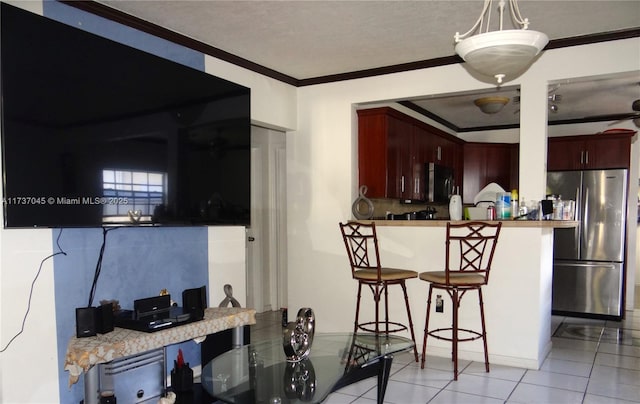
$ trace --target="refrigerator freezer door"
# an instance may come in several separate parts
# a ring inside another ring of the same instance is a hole
[[[595,170],[583,172],[583,211],[581,224],[582,230],[580,241],[580,259],[587,260],[610,261],[624,261],[626,194],[627,175],[625,170]]]
[[[619,319],[622,315],[622,263],[610,263],[579,261],[555,261],[554,266],[552,296],[552,309],[554,313],[561,314],[575,313],[580,314],[591,314]]]
[[[582,187],[582,171],[567,171],[565,172],[551,172],[547,173],[547,194],[554,195],[560,195],[563,199],[576,201],[576,220],[580,220],[582,213],[581,205]],[[580,226],[573,228],[567,228],[563,229],[559,228],[554,230],[554,259],[559,259],[574,260],[580,258]]]

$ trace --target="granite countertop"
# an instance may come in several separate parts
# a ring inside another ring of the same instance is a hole
[[[221,308],[207,308],[203,320],[151,333],[147,333],[128,329],[116,328],[110,333],[84,338],[71,337],[67,349],[65,360],[64,370],[69,372],[69,385],[76,383],[82,373],[87,371],[96,364],[109,362],[115,359],[163,347],[172,344],[202,337],[224,330],[251,324],[255,324],[255,309],[223,307]]]
[[[579,225],[579,221],[541,220],[510,220],[492,221],[482,220],[482,222],[494,223],[501,222],[503,227],[516,228],[573,228]],[[458,224],[459,223],[470,222],[466,220],[456,221],[435,219],[437,220],[356,220],[357,222],[364,223],[374,222],[378,227],[383,226],[408,227],[444,227],[449,222]]]

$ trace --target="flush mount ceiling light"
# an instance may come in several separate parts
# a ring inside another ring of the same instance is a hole
[[[498,4],[499,19],[499,30],[491,32],[489,31],[490,19],[490,11],[493,0],[485,0],[483,10],[478,20],[470,30],[462,35],[457,31],[454,37],[456,43],[455,51],[474,70],[484,75],[496,78],[498,85],[516,77],[526,70],[533,60],[549,41],[547,35],[540,32],[528,30],[529,22],[527,18],[522,19],[516,0],[509,0],[509,8],[512,21],[521,29],[503,30],[503,17],[506,0],[500,0]],[[485,32],[482,32],[485,25]]]
[[[503,108],[509,101],[509,98],[505,97],[495,96],[491,96],[487,97],[484,97],[474,100],[474,104],[479,107],[480,110],[486,114],[494,114],[500,112]]]

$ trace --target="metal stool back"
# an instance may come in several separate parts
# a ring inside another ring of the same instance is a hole
[[[454,365],[454,381],[458,376],[458,343],[482,338],[484,349],[485,368],[489,373],[489,365],[482,291],[481,287],[487,284],[496,247],[502,223],[490,223],[473,221],[459,224],[447,223],[446,234],[446,250],[444,271],[423,272],[418,275],[420,279],[430,283],[427,306],[421,365],[424,369],[427,339],[428,336],[452,342],[452,357]],[[450,296],[452,303],[452,327],[429,330],[429,325],[432,297],[432,293],[434,289],[444,290]],[[470,290],[478,290],[481,324],[481,332],[465,328],[460,328],[458,322],[458,311],[462,297]],[[463,337],[458,336],[460,332],[465,333]]]
[[[358,281],[357,304],[354,325],[354,333],[360,330],[381,334],[387,334],[406,330],[410,331],[411,337],[415,345],[415,337],[405,281],[417,277],[418,272],[410,270],[384,267],[381,265],[375,223],[367,223],[349,222],[339,224],[350,263],[352,277]],[[389,320],[388,285],[400,285],[403,291],[408,320],[408,325]],[[360,313],[361,293],[363,285],[367,287],[372,291],[375,304],[375,320],[361,323],[359,317]],[[380,320],[379,313],[380,299],[384,296],[384,320]],[[418,358],[417,349],[414,345],[414,352],[417,362]]]

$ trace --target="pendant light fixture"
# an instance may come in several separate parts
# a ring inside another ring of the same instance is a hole
[[[501,111],[504,107],[510,100],[508,97],[496,96],[489,96],[487,97],[482,97],[474,100],[474,104],[485,114],[495,114]]]
[[[530,65],[534,59],[549,41],[547,35],[541,32],[528,30],[529,22],[527,18],[522,19],[516,0],[509,0],[509,8],[512,21],[521,29],[503,30],[503,21],[504,9],[506,4],[505,0],[500,0],[498,4],[499,22],[499,30],[489,32],[491,6],[494,0],[485,0],[482,12],[478,20],[469,31],[463,34],[456,32],[454,38],[456,43],[455,50],[472,69],[486,76],[495,77],[499,85],[505,81],[511,80],[524,72]]]

